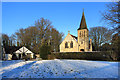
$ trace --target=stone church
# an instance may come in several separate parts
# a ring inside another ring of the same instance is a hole
[[[77,29],[78,35],[77,37],[71,34],[70,33],[69,31],[67,35],[60,45],[60,52],[79,52],[86,51],[84,52],[91,51],[92,51],[92,39],[89,40],[89,30],[88,30],[85,18],[84,11],[83,12],[80,24],[79,28]]]

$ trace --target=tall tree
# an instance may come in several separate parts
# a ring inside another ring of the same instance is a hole
[[[51,33],[51,38],[50,43],[52,48],[51,49],[52,51],[57,52],[59,51],[59,46],[62,41],[61,41],[64,34],[59,32],[54,28],[52,28]]]
[[[50,40],[50,32],[53,27],[51,24],[51,22],[49,20],[42,18],[41,17],[39,21],[38,19],[35,23],[35,27],[37,27],[39,31],[38,37],[39,41],[38,41],[41,45],[42,42]]]
[[[2,38],[3,46],[8,46],[9,44],[9,36],[6,34],[2,34]]]
[[[117,59],[120,60],[119,45],[120,43],[120,38],[119,33],[115,33],[117,34],[114,34],[111,41],[112,42],[111,46],[114,53],[115,51],[116,56],[117,54]]]
[[[95,50],[100,50],[100,48],[102,45],[102,44],[106,43],[110,43],[112,35],[112,31],[104,27],[93,27],[89,29],[91,30],[90,31],[89,34],[91,39],[93,39],[93,45],[95,46]]]
[[[17,38],[16,40],[22,45],[26,46],[30,48],[36,53],[42,52],[39,50],[43,49],[41,47],[43,46],[47,48],[49,48],[51,48],[46,50],[55,51],[59,51],[59,44],[60,44],[62,39],[63,33],[61,33],[57,30],[54,28],[53,28],[52,24],[49,20],[42,18],[40,18],[40,19],[36,21],[34,26],[29,27],[25,29],[23,29],[23,28],[19,30],[15,33]],[[47,46],[48,44],[48,47]]]
[[[24,38],[25,38],[24,34],[25,36],[25,30],[22,28],[20,29],[15,33],[17,36],[17,40],[20,44],[22,47],[25,43]]]
[[[38,44],[39,45],[37,42],[38,40],[37,41],[38,33],[39,32],[37,28],[37,27],[32,26],[30,27],[25,30],[26,32],[25,31],[26,36],[25,34],[26,39],[25,37],[26,46],[31,47],[29,48],[33,49],[34,52],[40,51],[39,50]]]
[[[13,33],[10,37],[10,40],[11,46],[15,46],[16,44],[16,37]]]
[[[112,30],[114,31],[111,42],[112,44],[111,45],[112,49],[115,53],[116,55],[117,53],[118,57],[120,57],[119,50],[118,52],[119,41],[120,35],[119,37],[120,29],[120,1],[116,2],[113,2],[108,4],[107,6],[107,10],[104,10],[106,11],[102,13],[102,17],[104,20],[106,24],[106,22],[111,25],[109,26],[113,28]],[[120,58],[119,59],[120,61]]]
[[[117,33],[113,35],[111,42],[112,42],[112,46],[113,50],[117,53],[119,53],[118,49],[119,49],[120,37],[118,33]]]

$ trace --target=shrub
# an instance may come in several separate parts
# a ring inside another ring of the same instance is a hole
[[[48,54],[50,54],[50,46],[49,46],[46,44],[45,44],[41,46],[40,49],[40,57],[43,59],[48,59]]]

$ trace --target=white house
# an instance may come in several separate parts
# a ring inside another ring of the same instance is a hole
[[[18,59],[22,59],[24,55],[29,55],[32,59],[34,54],[34,53],[30,51],[30,50],[23,46],[24,47],[22,47],[18,50],[13,53],[16,54],[16,55]]]

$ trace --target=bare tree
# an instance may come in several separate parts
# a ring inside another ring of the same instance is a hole
[[[17,41],[18,43],[19,41],[20,45],[24,45],[25,44],[24,41],[25,36],[24,36],[25,34],[25,30],[22,28],[20,29],[15,33],[17,37]]]
[[[9,44],[9,36],[6,34],[2,34],[2,40],[3,46],[8,46]]]
[[[106,23],[107,21],[108,25],[109,23],[111,27],[112,26],[116,32],[117,31],[118,31],[120,27],[120,7],[119,9],[120,5],[120,2],[113,2],[106,5],[106,7],[107,9],[102,13],[102,17]]]
[[[52,49],[52,51],[57,52],[59,51],[59,46],[62,41],[61,41],[64,34],[59,32],[54,28],[52,28],[51,33],[51,38],[50,42]]]
[[[104,27],[93,27],[89,29],[91,30],[90,31],[89,34],[91,39],[93,39],[93,45],[94,45],[96,49],[94,50],[100,50],[100,48],[102,45],[102,44],[106,43],[110,43],[110,42],[112,38],[112,33],[114,33],[110,30]]]
[[[43,18],[39,18],[41,19],[36,21],[34,26],[29,27],[25,29],[23,29],[23,28],[19,30],[15,33],[17,38],[16,40],[19,41],[20,44],[28,47],[32,49],[35,53],[39,53],[40,51],[41,46],[44,46],[45,44],[46,48],[48,48],[47,45],[50,46],[48,47],[52,49],[50,50],[49,48],[48,50],[52,51],[56,50],[54,51],[59,51],[59,44],[60,44],[62,39],[63,33],[61,33],[57,30],[54,28],[53,29],[52,23],[48,20]]]
[[[13,34],[10,36],[11,46],[15,46],[16,44],[16,35]]]

